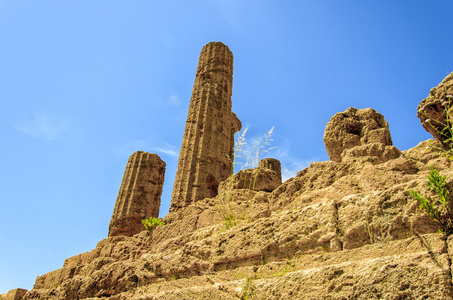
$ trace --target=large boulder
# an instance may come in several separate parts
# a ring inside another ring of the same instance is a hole
[[[341,162],[341,155],[344,150],[363,145],[375,143],[379,143],[391,146],[392,142],[388,124],[382,115],[370,108],[364,109],[358,109],[351,107],[345,111],[335,114],[326,125],[324,136],[324,141],[327,152],[331,160]]]
[[[449,122],[453,122],[451,106],[452,106],[451,102],[453,99],[448,96],[453,96],[453,72],[446,76],[438,86],[431,89],[427,98],[422,100],[417,109],[417,116],[420,120],[422,125],[425,130],[432,134],[433,138],[443,141],[448,140],[451,136],[451,130],[444,131],[444,134],[441,134],[442,130],[446,127],[447,121],[447,113],[450,118]]]

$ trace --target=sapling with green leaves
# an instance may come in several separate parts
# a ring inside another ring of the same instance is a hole
[[[430,172],[426,186],[432,189],[438,198],[434,201],[430,197],[426,197],[417,192],[410,190],[409,193],[419,202],[419,208],[425,212],[436,222],[440,224],[440,231],[449,234],[453,233],[453,226],[452,219],[453,213],[451,205],[451,201],[450,190],[445,176],[441,176],[435,168],[431,166],[430,168]]]
[[[437,199],[434,200],[428,197],[423,196],[418,192],[411,190],[408,192],[419,202],[419,208],[428,214],[435,222],[439,223],[441,229],[439,231],[448,234],[453,234],[453,212],[451,200],[450,189],[445,176],[441,176],[437,170],[432,166],[430,166],[430,172],[426,186],[434,191]],[[426,119],[425,122],[431,126],[442,140],[444,147],[440,148],[433,146],[429,147],[436,149],[440,155],[448,157],[450,161],[453,160],[453,126],[450,114],[452,95],[448,95],[441,102],[444,111],[445,121]],[[422,109],[420,109],[419,113],[429,117],[427,113]]]

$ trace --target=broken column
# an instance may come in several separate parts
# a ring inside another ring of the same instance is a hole
[[[259,161],[258,167],[260,168],[267,169],[271,170],[275,172],[279,181],[279,186],[282,182],[281,168],[281,164],[279,160],[271,158],[266,158]]]
[[[277,159],[267,158],[259,161],[257,168],[251,169],[244,169],[239,171],[235,174],[224,181],[219,186],[219,193],[230,194],[232,189],[246,189],[256,191],[260,191],[271,192],[282,184],[281,169],[281,163]]]
[[[235,114],[231,111],[232,107],[231,97],[232,93],[233,55],[227,46],[220,42],[211,42],[203,47],[200,55],[185,128],[172,195],[170,211],[174,211],[202,199],[216,196],[218,192],[218,184],[230,176],[232,165],[230,159],[233,159],[234,134],[241,129],[241,123]]]
[[[158,155],[141,151],[137,151],[131,155],[128,161],[119,192],[110,223],[108,236],[115,236],[122,235],[131,236],[145,229],[140,220],[151,217],[158,218],[159,212],[166,165],[164,161],[162,161]]]

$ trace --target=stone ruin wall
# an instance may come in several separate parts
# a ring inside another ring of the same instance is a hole
[[[233,54],[226,45],[220,42],[211,42],[203,47],[200,56],[194,84],[178,163],[178,167],[172,194],[170,211],[175,211],[199,200],[216,196],[218,192],[218,184],[230,176],[232,164],[229,158],[233,159],[234,134],[241,129],[241,123],[235,114],[231,111],[232,105]]]
[[[162,161],[158,155],[141,151],[137,151],[131,155],[128,161],[110,223],[108,236],[126,235],[131,236],[144,230],[141,220],[152,217],[156,218],[159,216],[159,212],[166,165],[164,161]]]

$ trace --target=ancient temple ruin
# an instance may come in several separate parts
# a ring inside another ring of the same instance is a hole
[[[158,218],[166,164],[158,155],[141,151],[137,151],[131,155],[128,161],[119,192],[109,227],[109,236],[124,235],[131,236],[145,229],[140,220],[151,217]]]
[[[202,199],[216,196],[219,183],[231,175],[234,143],[234,134],[241,129],[241,123],[235,114],[231,111],[232,107],[231,95],[232,96],[233,55],[227,46],[220,42],[211,42],[203,47],[200,56],[195,79],[178,163],[178,167],[172,194],[170,211],[174,211]]]

